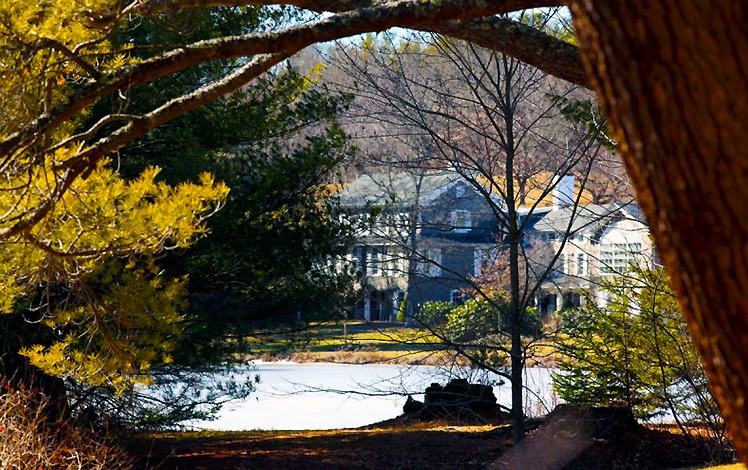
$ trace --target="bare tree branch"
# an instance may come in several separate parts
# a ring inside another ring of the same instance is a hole
[[[552,75],[581,86],[590,87],[583,68],[578,48],[571,44],[553,37],[529,26],[503,18],[491,17],[473,20],[440,22],[427,29],[434,32],[465,40],[477,45],[502,52]]]
[[[109,136],[105,137],[73,158],[60,165],[60,169],[90,167],[108,153],[113,151],[159,126],[177,117],[238,89],[251,79],[265,72],[285,58],[285,54],[259,55],[235,72],[219,80],[188,94],[175,99],[154,110],[140,118],[132,120],[127,124],[115,131]]]

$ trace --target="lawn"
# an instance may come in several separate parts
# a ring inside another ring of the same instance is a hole
[[[360,364],[377,363],[440,365],[457,362],[467,365],[467,360],[456,357],[453,351],[448,350],[438,338],[426,328],[406,327],[401,323],[369,322],[357,320],[342,322],[314,323],[302,329],[280,332],[269,332],[258,334],[249,341],[253,351],[252,358],[268,360],[291,360],[297,362],[331,362]],[[541,363],[547,366],[553,366],[556,354],[553,346],[540,341],[534,341],[527,365],[531,367]]]
[[[446,354],[438,338],[425,329],[406,327],[399,323],[375,323],[360,321],[315,323],[304,329],[274,333],[260,334],[251,340],[254,357],[266,359],[288,359],[300,362],[324,361],[329,362],[368,363],[386,362],[395,363],[435,363],[443,360]]]

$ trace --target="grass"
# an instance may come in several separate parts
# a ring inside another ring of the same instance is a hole
[[[283,358],[309,360],[326,360],[347,359],[352,360],[355,355],[360,357],[352,362],[401,362],[406,357],[408,361],[419,362],[442,348],[438,339],[425,329],[415,328],[405,328],[402,324],[390,323],[371,323],[360,321],[316,323],[302,330],[277,334],[269,333],[255,337],[251,343],[256,356],[261,357]],[[368,360],[361,359],[369,356]]]
[[[427,330],[419,328],[405,328],[402,324],[384,323],[369,323],[361,321],[349,321],[337,323],[322,323],[313,325],[309,333],[313,338],[312,347],[322,350],[338,349],[342,347],[356,347],[360,348],[375,347],[381,350],[400,351],[419,349],[438,344],[439,340]]]
[[[740,462],[736,464],[720,465],[719,466],[701,467],[695,468],[689,470],[746,470],[746,466]]]
[[[298,362],[333,362],[362,364],[371,363],[417,364],[438,365],[455,362],[455,354],[447,350],[439,339],[426,328],[406,327],[401,323],[367,322],[359,320],[352,321],[315,323],[297,331],[269,332],[255,336],[250,342],[253,352],[252,357],[269,360],[290,360]],[[555,362],[556,351],[554,345],[539,341],[535,341],[531,348],[532,353],[527,361],[530,367],[542,364],[551,367]],[[467,365],[468,360],[463,359],[457,361]]]

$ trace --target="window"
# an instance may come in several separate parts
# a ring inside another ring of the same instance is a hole
[[[465,302],[465,294],[460,290],[452,290],[450,296],[450,300],[452,304],[459,305]]]
[[[576,274],[581,277],[587,273],[587,262],[586,257],[584,253],[578,253],[576,260]]]
[[[474,250],[474,276],[480,276],[484,272],[483,259],[483,252],[485,251],[478,248]]]
[[[559,255],[557,259],[557,272],[562,275],[566,273],[566,268],[565,264],[566,262],[566,258],[564,254],[559,254]]]
[[[455,192],[456,198],[463,198],[465,195],[465,186],[461,184],[458,184],[455,188]]]
[[[601,245],[600,263],[600,273],[605,274],[624,273],[629,271],[631,264],[639,262],[642,254],[641,252],[642,248],[641,243],[614,243],[610,244],[605,244]]]
[[[402,276],[406,274],[407,270],[407,258],[405,254],[402,249],[391,249],[388,251],[389,255],[389,265],[392,272],[391,274],[395,276]]]
[[[410,227],[408,214],[404,213],[399,213],[391,215],[388,230],[389,236],[401,236],[404,234],[406,234]]]
[[[456,210],[451,212],[451,225],[452,229],[456,232],[466,232],[470,230],[471,226],[471,215],[470,211],[466,210]]]
[[[349,258],[352,263],[354,268],[357,273],[362,273],[363,257],[363,251],[361,247],[356,247],[353,251]]]
[[[430,248],[425,250],[421,254],[421,259],[418,264],[419,272],[423,275],[431,277],[441,276],[441,249]]]
[[[367,254],[367,275],[373,277],[380,277],[383,275],[382,264],[382,250],[375,248],[371,248]]]
[[[371,233],[371,226],[369,222],[369,216],[366,214],[357,214],[352,217],[352,224],[356,232],[357,236],[365,236]]]

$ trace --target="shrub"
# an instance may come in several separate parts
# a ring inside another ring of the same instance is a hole
[[[72,421],[53,423],[47,422],[43,412],[45,400],[33,392],[23,389],[15,390],[5,386],[0,393],[0,469],[84,469],[88,470],[133,468],[132,463],[123,450],[112,444],[111,440],[106,434],[76,426]]]
[[[447,316],[454,307],[453,303],[442,301],[425,302],[416,316],[416,320],[421,324],[427,327],[434,328],[443,326],[447,319]]]
[[[407,321],[407,309],[408,297],[406,293],[403,298],[398,307],[398,310],[396,316],[396,321],[403,322]]]
[[[502,329],[504,321],[502,313],[504,304],[503,300],[498,308],[495,304],[484,299],[477,299],[473,298],[453,308],[447,316],[447,321],[446,330],[450,338],[457,342],[474,341],[499,333]]]

